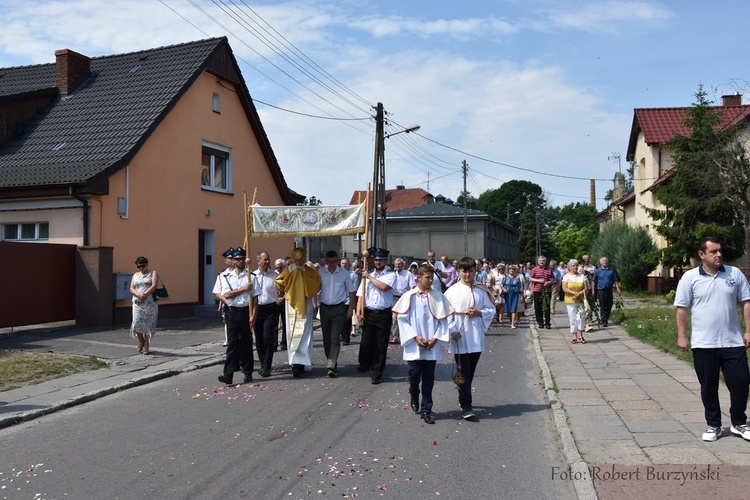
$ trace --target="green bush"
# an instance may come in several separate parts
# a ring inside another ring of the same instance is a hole
[[[657,266],[644,260],[644,255],[655,252],[657,248],[646,229],[642,227],[632,227],[624,223],[615,223],[606,230],[601,232],[593,244],[591,253],[593,262],[598,265],[598,260],[603,256],[608,257],[611,267],[616,271],[620,278],[622,287],[627,290],[639,290],[642,281]]]

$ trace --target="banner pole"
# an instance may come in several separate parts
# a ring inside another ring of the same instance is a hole
[[[367,259],[369,256],[369,212],[365,219],[365,249],[360,252],[361,257],[360,260],[362,270],[367,270]],[[360,277],[360,287],[362,291],[362,296],[357,300],[356,311],[358,318],[364,318],[364,310],[366,285],[363,279]],[[370,190],[371,186],[368,182],[365,200],[365,207],[367,208],[371,198],[371,194]],[[360,324],[362,324],[362,320],[360,320]]]

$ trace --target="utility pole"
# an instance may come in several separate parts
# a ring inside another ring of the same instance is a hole
[[[373,177],[372,222],[372,234],[371,245],[386,248],[386,218],[385,193],[384,142],[384,113],[383,104],[379,102],[377,104],[375,117],[376,123],[375,146]],[[381,227],[380,242],[378,242],[378,223],[377,218],[379,212],[381,215]]]
[[[386,135],[384,133],[384,118],[385,114],[382,103],[378,102],[375,115],[376,126],[375,147],[373,177],[373,184],[374,188],[373,195],[372,218],[372,236],[371,245],[387,249],[386,212],[387,214],[386,199],[385,166],[385,139],[401,133],[410,133],[419,130],[420,126],[416,124]],[[378,211],[380,214],[380,234],[378,240],[377,217]]]
[[[467,199],[468,195],[467,188],[467,171],[468,165],[465,159],[462,163],[463,179],[463,223],[464,245],[464,257],[468,256],[468,235],[467,212]]]

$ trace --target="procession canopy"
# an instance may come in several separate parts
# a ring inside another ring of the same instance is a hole
[[[247,217],[248,221],[248,237],[277,237],[300,236],[320,237],[342,235],[351,235],[364,232],[366,216],[366,201],[358,205],[324,206],[319,205],[301,206],[262,206],[255,204],[248,207]]]

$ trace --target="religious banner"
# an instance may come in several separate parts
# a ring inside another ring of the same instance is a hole
[[[316,205],[304,206],[267,206],[253,205],[248,208],[248,236],[253,237],[314,236],[350,235],[364,232],[366,215],[365,203],[357,205],[327,206]]]

